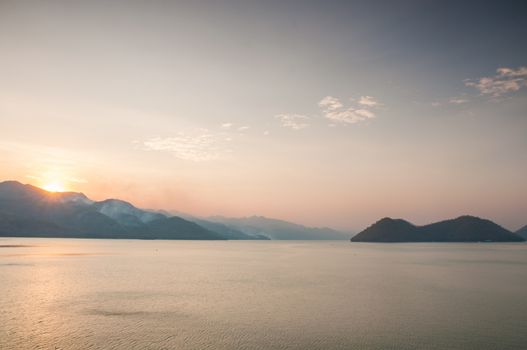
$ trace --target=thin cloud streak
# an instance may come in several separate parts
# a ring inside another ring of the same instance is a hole
[[[219,159],[221,158],[222,152],[219,142],[219,137],[205,129],[201,129],[197,132],[191,133],[179,132],[176,136],[170,137],[155,137],[142,142],[145,151],[162,151],[169,152],[179,159],[197,162],[209,161]]]
[[[370,107],[376,107],[380,105],[372,96],[361,96],[358,102],[358,104],[363,106]]]
[[[376,117],[376,114],[371,110],[382,105],[371,96],[361,96],[355,106],[351,106],[347,108],[343,108],[344,106],[337,97],[326,96],[317,104],[321,107],[324,117],[336,123],[353,124],[365,121]]]
[[[308,127],[309,125],[306,121],[310,119],[306,116],[297,114],[280,114],[275,116],[275,118],[280,120],[282,126],[286,128],[289,128],[293,130],[298,130],[303,129]]]
[[[467,99],[459,98],[453,98],[449,100],[450,105],[451,104],[455,104],[458,105],[463,104],[469,102]]]

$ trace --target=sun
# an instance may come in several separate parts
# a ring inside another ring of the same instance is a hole
[[[64,192],[65,190],[64,185],[61,183],[57,181],[55,181],[53,182],[48,183],[45,185],[41,187],[44,189],[50,192]]]

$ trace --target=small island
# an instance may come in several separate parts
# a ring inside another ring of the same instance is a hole
[[[401,219],[383,218],[351,238],[351,242],[383,242],[387,243],[394,242],[520,242],[525,241],[525,238],[502,227],[492,221],[472,216],[465,215],[454,219],[442,221],[422,226],[417,226],[405,220]]]

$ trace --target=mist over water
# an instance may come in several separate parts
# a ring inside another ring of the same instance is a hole
[[[0,349],[75,349],[98,348],[121,349],[500,349],[523,349],[527,343],[527,302],[527,244],[367,244],[343,242],[212,241],[159,241],[36,239],[8,238],[0,241]]]

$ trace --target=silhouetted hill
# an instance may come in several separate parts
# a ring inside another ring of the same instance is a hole
[[[91,234],[95,237],[101,235],[105,236],[110,235],[123,235],[127,232],[112,219],[98,212],[93,208],[92,203],[87,197],[80,193],[64,192],[49,192],[31,185],[24,185],[14,181],[0,182],[0,211],[12,214],[21,219],[50,223],[62,228],[65,234],[75,236],[85,234]]]
[[[227,238],[204,228],[193,222],[174,216],[174,217],[158,219],[150,222],[147,225],[149,234],[153,236],[156,239],[181,239],[190,240],[194,239],[217,240],[227,239]]]
[[[225,237],[210,231],[196,224],[177,217],[168,218],[162,214],[145,211],[135,207],[130,203],[113,199],[94,203],[83,194],[71,192],[49,192],[31,185],[24,185],[15,181],[0,182],[0,236],[66,237],[87,238],[130,238],[153,239],[225,239]]]
[[[516,234],[520,235],[521,236],[526,239],[527,239],[527,225],[525,226],[517,231],[516,230]]]
[[[218,217],[207,219],[186,216],[182,218],[178,216],[172,216],[167,212],[140,209],[128,202],[117,199],[109,199],[97,202],[93,201],[81,193],[69,192],[49,192],[31,185],[25,185],[15,181],[4,181],[0,186],[0,236],[18,235],[52,237],[114,238],[165,239],[289,239],[293,240],[316,239],[347,239],[346,234],[327,228],[311,228],[284,221],[257,216],[239,219]]]
[[[383,218],[363,231],[354,236],[351,240],[356,242],[363,241],[386,242],[413,241],[418,241],[420,233],[418,227],[402,219]]]
[[[9,213],[0,212],[0,236],[25,237],[37,236],[40,237],[55,237],[58,235],[64,234],[65,229],[52,223],[32,219],[22,218]]]
[[[520,237],[514,233],[489,220],[471,216],[462,216],[457,218],[427,225],[421,227],[422,232],[426,235],[432,237],[434,241],[443,241],[448,242],[457,241],[464,242],[487,241],[503,242],[512,241],[521,241]]]
[[[256,216],[241,218],[229,218],[217,216],[207,218],[208,221],[218,222],[252,236],[265,236],[272,239],[283,240],[343,240],[349,237],[341,232],[328,228],[315,228],[307,227],[282,220],[272,219],[260,216]]]
[[[507,230],[491,221],[471,216],[462,216],[455,219],[447,220],[423,226],[416,226],[408,222],[401,219],[397,219],[385,218],[377,222],[351,238],[351,242],[483,242],[487,241],[498,242],[513,242],[524,241],[524,239],[518,235]]]

